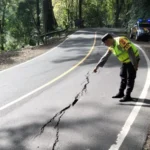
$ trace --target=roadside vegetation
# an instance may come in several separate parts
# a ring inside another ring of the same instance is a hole
[[[44,44],[46,40],[61,34],[65,33],[69,30],[77,28],[90,27],[111,27],[124,28],[128,29],[138,18],[150,18],[150,0],[88,0],[14,0],[1,0],[0,3],[0,51],[10,51],[19,50],[23,47],[29,45],[33,46],[37,45]]]

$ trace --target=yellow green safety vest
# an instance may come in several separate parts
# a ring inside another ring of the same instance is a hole
[[[110,49],[116,57],[117,57],[119,61],[123,63],[127,63],[131,61],[130,60],[127,50],[128,52],[129,48],[132,48],[133,52],[134,50],[135,57],[139,56],[139,54],[138,50],[135,45],[131,42],[125,37],[118,37],[113,39],[115,39],[115,46],[113,47],[109,47],[109,51]]]

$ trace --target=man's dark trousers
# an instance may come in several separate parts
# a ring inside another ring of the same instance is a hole
[[[126,90],[126,96],[130,96],[133,89],[136,76],[136,71],[134,67],[131,62],[127,63],[123,63],[120,71],[121,82],[119,91],[122,92],[124,92],[125,88]],[[126,88],[127,86],[127,90]]]

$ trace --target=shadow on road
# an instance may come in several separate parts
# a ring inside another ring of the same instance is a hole
[[[66,147],[66,150],[76,150],[85,147],[95,149],[101,148],[101,142],[103,142],[103,134],[105,134],[105,131],[100,131],[98,132],[94,130],[89,130],[88,126],[89,127],[93,128],[98,126],[104,123],[105,117],[104,115],[102,118],[99,115],[100,112],[102,113],[105,110],[103,109],[102,108],[99,113],[96,113],[94,116],[90,115],[83,114],[79,114],[83,108],[81,104],[80,104],[75,108],[79,110],[79,112],[77,112],[73,118],[62,118],[59,128],[59,139],[60,137],[58,144],[68,144]],[[21,125],[17,125],[14,127],[1,127],[0,132],[0,150],[33,150],[37,149],[42,150],[47,150],[52,148],[50,147],[44,147],[43,145],[49,145],[45,144],[45,140],[42,135],[36,137],[39,138],[41,142],[42,140],[42,146],[37,142],[33,149],[27,146],[26,142],[29,142],[32,146],[32,144],[36,138],[33,138],[40,133],[41,128],[45,123],[45,122],[49,120],[46,118],[51,118],[49,114],[53,113],[52,112],[51,110],[46,110],[44,113],[37,117],[38,116],[29,116],[23,119],[29,119],[29,120],[36,117],[37,121],[27,124]],[[54,120],[52,124],[48,124],[45,129],[44,134],[46,131],[46,141],[47,139],[50,145],[54,142],[55,138],[55,134],[52,134],[51,131],[54,130],[54,126],[57,124],[57,120]],[[100,109],[98,105],[91,102],[92,103],[88,103],[84,104],[84,112],[86,110],[90,112],[90,110],[95,111]],[[109,121],[114,125],[112,126],[118,126],[119,122],[117,119],[113,119]],[[76,139],[79,142],[73,142],[72,140],[74,135],[80,138],[80,141]],[[83,135],[87,137],[84,137],[88,139],[90,138],[92,140],[85,143],[85,139],[82,139]],[[66,133],[67,136],[64,140],[61,133]],[[14,122],[20,122],[19,118],[18,121],[14,119]],[[113,110],[108,110],[107,113],[111,112]],[[84,129],[86,131],[80,131],[80,129]],[[66,115],[69,114],[69,110]],[[108,147],[110,143],[108,141]],[[109,137],[112,134],[110,133]],[[51,133],[47,133],[47,131],[49,132]],[[69,144],[70,142],[73,144]]]
[[[60,133],[66,133],[68,135],[68,139],[67,136],[63,141],[62,136],[62,134],[60,135],[59,133],[60,142],[58,145],[62,143],[68,143],[72,140],[72,144],[68,144],[68,145],[65,150],[76,150],[85,147],[86,149],[91,148],[94,150],[101,148],[101,143],[105,142],[106,138],[108,138],[105,134],[108,132],[104,130],[106,129],[101,130],[101,126],[108,126],[109,130],[116,130],[116,128],[120,128],[120,123],[118,119],[117,118],[113,118],[108,120],[107,115],[112,115],[110,114],[114,111],[111,109],[112,110],[107,110],[107,113],[105,112],[106,110],[94,103],[92,102],[90,103],[82,104],[78,104],[78,107],[75,108],[84,112],[85,110],[91,111],[90,110],[94,111],[98,112],[95,115],[86,116],[84,113],[79,115],[80,111],[76,114],[75,115],[79,119],[71,118],[62,118],[61,122],[59,127]],[[30,124],[27,124],[14,127],[4,127],[0,129],[0,150],[32,150],[31,148],[27,147],[26,146],[26,142],[30,140],[30,145],[36,139],[32,138],[34,137],[40,133],[41,128],[46,121],[47,121],[48,115],[52,113],[52,111],[47,111],[42,115],[37,118],[41,118],[42,118],[40,121],[37,119],[37,121]],[[80,134],[78,133],[80,138],[84,136],[85,139],[84,139],[79,142],[75,143],[73,143],[72,138],[69,137],[70,135],[73,136],[73,134],[78,134],[73,131],[76,130],[79,132],[80,131]],[[150,107],[150,100],[145,98],[144,103],[142,98],[137,101],[143,103],[142,107]],[[52,124],[48,124],[46,128],[50,133],[53,129],[54,131],[54,126],[58,123],[55,119]],[[46,134],[46,138],[47,137],[49,142],[54,142],[55,134]],[[43,150],[47,150],[49,148],[47,147],[42,148],[37,144],[39,143],[36,143],[36,147],[35,149]],[[138,106],[138,104],[134,104],[134,102],[133,102],[129,104],[121,103],[118,105],[137,106]],[[111,136],[113,137],[117,136],[112,133],[109,133],[109,137]],[[106,147],[109,147],[109,143],[110,144],[110,146],[112,141],[108,141]],[[45,140],[40,137],[41,136],[37,137],[40,138],[44,145]],[[29,118],[24,118],[26,119],[35,118],[35,116],[29,116]],[[85,143],[86,138],[92,140]],[[99,129],[99,131],[94,130],[97,126]],[[104,113],[105,115],[100,117],[99,116]],[[104,124],[109,121],[110,124]],[[112,109],[116,110],[116,106]],[[93,129],[89,131],[89,127]],[[83,128],[85,131],[81,131]],[[84,111],[83,110],[83,104],[84,106]],[[69,110],[68,112],[65,113],[69,113]],[[146,104],[148,105],[143,105]]]
[[[134,98],[133,97],[134,101],[129,101],[133,103],[125,102],[123,102],[118,105],[122,105],[133,106],[139,106],[146,107],[150,107],[150,99],[144,99]],[[139,103],[136,103],[137,102]],[[142,104],[142,105],[141,106],[141,104]]]
[[[35,147],[34,145],[34,149],[33,149],[26,145],[26,142],[30,140],[30,144],[32,145],[33,140],[37,140],[32,137],[34,137],[40,133],[40,129],[43,125],[46,122],[40,123],[37,122],[37,123],[28,124],[26,125],[14,128],[4,128],[0,130],[0,150],[33,150],[37,149],[41,150],[45,150],[52,149],[49,147],[39,146],[37,142]],[[99,121],[99,118],[93,117],[94,118],[90,118],[85,121],[85,120],[74,121],[70,122],[70,120],[63,121],[63,120],[61,121],[60,126],[59,128],[60,132],[65,131],[72,130],[79,126],[83,126],[88,124],[91,125]],[[50,124],[45,128],[50,131],[54,130],[54,126],[58,123],[55,121],[53,121],[53,124]],[[71,147],[71,150],[78,149],[76,148],[80,149],[82,144],[69,145],[68,143],[68,147],[72,146]],[[46,135],[48,136],[46,137],[49,138],[49,143],[53,144],[52,143],[54,142],[55,138],[53,134]],[[44,139],[42,139],[42,136],[38,136],[37,138],[40,138],[43,143],[42,145],[46,145],[48,144],[44,144]],[[99,142],[95,139],[94,144],[96,141],[97,145]],[[94,145],[92,145],[92,140],[91,143],[91,147],[94,147]],[[70,142],[70,138],[65,140],[69,140]],[[60,140],[59,142],[65,142]],[[70,148],[67,149],[70,150]],[[60,136],[59,138],[61,138]],[[57,148],[55,149],[57,150]]]
[[[78,62],[83,59],[93,45],[94,38],[89,36],[89,35],[93,35],[95,30],[97,29],[93,29],[93,32],[89,31],[88,30],[79,31],[74,34],[75,35],[84,35],[84,37],[78,37],[78,36],[71,39],[71,38],[69,39],[59,46],[59,47],[64,49],[63,51],[65,57],[62,57],[54,60],[53,62],[56,63],[64,63],[70,61],[76,61]],[[104,46],[101,41],[101,37],[100,39],[99,35],[102,35],[106,33],[107,29],[105,29],[106,31],[97,30],[97,34],[98,36],[96,41],[95,49],[91,55],[87,58],[85,62],[81,64],[81,66],[93,64],[97,64],[99,60],[107,50],[107,47],[104,47]],[[119,61],[113,56],[113,58],[111,55],[111,60],[108,60],[106,68],[107,67],[114,67],[119,66],[121,65]],[[109,30],[109,32],[119,36],[126,35],[126,33],[118,31],[119,30]],[[140,62],[139,67],[146,68],[147,66],[145,59],[143,62],[143,55],[141,52],[141,56],[142,60]]]

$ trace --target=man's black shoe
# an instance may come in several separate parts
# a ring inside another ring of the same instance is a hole
[[[133,99],[129,96],[124,96],[120,101],[120,102],[124,102],[133,101]]]
[[[124,93],[119,92],[119,93],[112,97],[113,98],[120,98],[124,97]]]

